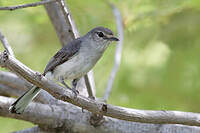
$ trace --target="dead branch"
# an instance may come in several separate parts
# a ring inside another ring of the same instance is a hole
[[[58,2],[61,8],[64,15],[64,19],[65,17],[66,24],[70,24],[71,30],[71,31],[74,36],[73,38],[78,38],[80,36],[75,24],[70,14],[66,4],[64,0],[58,0]]]
[[[21,90],[22,91],[26,91],[27,89],[32,87],[33,85],[19,77],[13,73],[9,72],[0,71],[0,84],[1,84],[12,87],[13,88],[17,88]]]
[[[123,120],[119,120],[111,118],[106,118],[104,123],[100,126],[99,127],[95,127],[91,126],[88,122],[88,120],[90,116],[89,112],[82,113],[81,109],[75,106],[71,106],[70,104],[63,105],[62,108],[60,106],[54,105],[41,104],[32,102],[25,111],[22,115],[13,114],[9,113],[8,108],[14,100],[13,98],[8,98],[0,96],[0,116],[8,117],[13,118],[29,121],[39,125],[46,125],[47,131],[56,130],[55,132],[63,131],[67,131],[71,133],[77,132],[88,133],[148,133],[158,133],[156,132],[169,133],[177,132],[184,133],[199,133],[200,131],[200,127],[194,127],[172,124],[174,125],[164,124],[166,125],[158,124],[145,124],[125,121]],[[33,131],[37,132],[38,130],[35,126]]]
[[[4,47],[8,53],[12,56],[14,56],[13,50],[12,49],[4,35],[1,33],[1,30],[0,33],[0,39]]]
[[[6,72],[0,71],[0,94],[3,95],[15,97],[19,97],[20,96],[27,90],[31,88],[32,88],[33,85],[26,81],[22,79],[16,75],[10,72]],[[38,102],[47,104],[51,103],[52,104],[56,102],[57,101],[53,96],[46,92],[47,91],[42,90],[41,92],[34,100]]]
[[[16,97],[20,96],[27,90],[31,88],[32,88],[33,85],[19,77],[13,73],[9,72],[6,72],[0,71],[0,94],[8,96]],[[40,94],[36,97],[35,101],[37,101],[43,103],[49,104],[50,103],[52,104],[56,102],[57,101],[53,96],[46,92],[47,91],[42,90]]]
[[[0,7],[0,10],[10,10],[11,11],[24,8],[30,7],[34,7],[47,4],[52,3],[57,1],[55,0],[44,0],[46,1],[42,1],[33,3],[25,4],[14,6]]]
[[[86,87],[87,85],[86,89],[87,87],[87,90],[89,98],[95,99],[95,97],[92,87],[91,87],[88,75],[87,74],[84,76]]]
[[[1,84],[0,85],[0,95],[5,96],[10,96],[8,97],[15,96],[21,96],[25,91],[19,89],[13,88],[9,86]]]

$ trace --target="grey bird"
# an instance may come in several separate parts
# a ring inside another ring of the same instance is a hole
[[[90,71],[101,57],[106,49],[112,41],[118,41],[118,38],[114,37],[113,33],[110,29],[102,27],[96,27],[83,36],[74,40],[67,45],[66,45],[62,48],[51,58],[44,71],[43,75],[47,78],[51,80],[55,80],[58,81],[63,84],[66,88],[71,89],[77,96],[78,92],[76,89],[76,86],[79,79]],[[34,87],[27,91],[12,104],[9,109],[11,113],[15,113],[19,114],[23,113],[28,104],[36,97],[39,93],[41,89],[39,87],[35,86]],[[71,88],[63,81],[65,80],[73,80],[72,82],[72,86]]]

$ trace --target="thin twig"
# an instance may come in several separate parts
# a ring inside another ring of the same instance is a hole
[[[91,87],[90,86],[90,95],[89,92],[88,92],[88,96],[95,99],[96,97],[95,85],[94,76],[93,70],[92,70],[87,73],[87,74],[89,82]],[[89,91],[88,89],[87,92],[88,91]]]
[[[89,98],[95,99],[95,96],[93,90],[92,92],[92,88],[89,80],[89,78],[87,73],[84,77],[87,90]]]
[[[12,49],[6,38],[1,32],[1,29],[0,32],[0,39],[4,47],[8,53],[12,56],[14,56],[13,50]]]
[[[112,8],[114,16],[115,16],[117,28],[119,40],[117,44],[116,43],[115,59],[114,65],[108,81],[107,87],[104,94],[104,98],[102,98],[106,101],[107,101],[111,92],[112,86],[118,70],[120,65],[122,52],[123,40],[124,39],[123,30],[122,20],[120,12],[118,8],[112,4],[109,4]]]
[[[34,7],[42,5],[47,4],[54,2],[56,2],[56,0],[44,0],[46,1],[42,1],[33,3],[25,4],[14,6],[0,7],[0,10],[8,10],[13,11],[13,10],[25,8],[30,7]]]

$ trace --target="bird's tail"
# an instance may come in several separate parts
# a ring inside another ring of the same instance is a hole
[[[20,114],[24,112],[24,110],[27,106],[37,95],[41,89],[39,87],[35,86],[34,87],[27,91],[21,96],[9,107],[9,111],[12,113],[15,113]]]

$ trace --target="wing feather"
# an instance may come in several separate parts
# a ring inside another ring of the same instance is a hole
[[[73,56],[78,53],[81,45],[80,46],[81,42],[81,39],[79,38],[77,39],[76,39],[71,42],[67,45],[66,45],[55,54],[50,60],[46,66],[46,67],[43,74],[44,76],[47,72],[52,71],[56,68],[54,67],[56,67],[61,64],[67,61]]]

